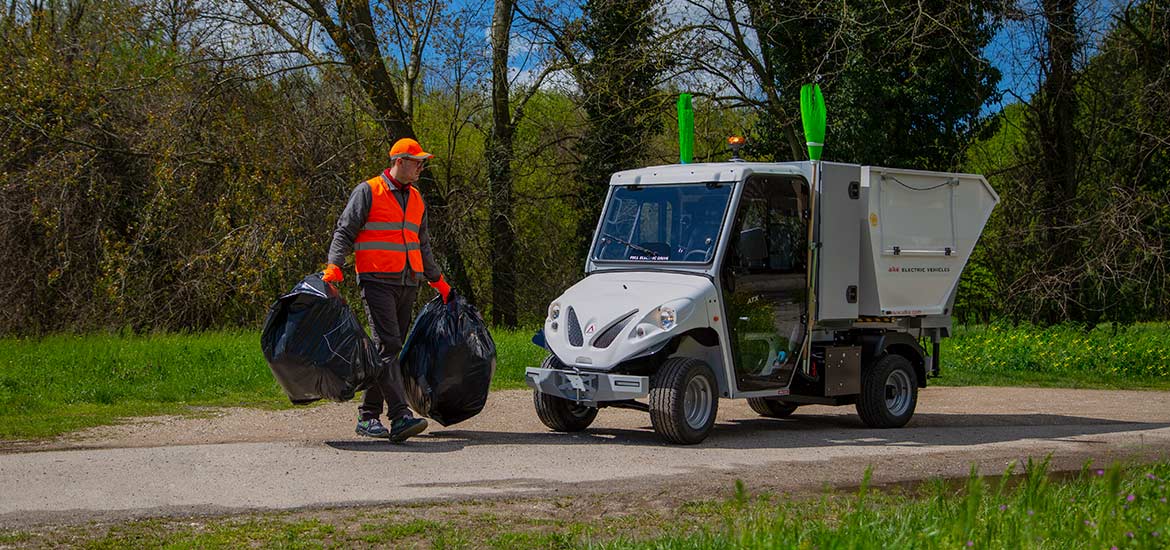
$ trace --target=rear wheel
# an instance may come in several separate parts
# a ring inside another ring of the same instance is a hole
[[[856,410],[865,424],[872,428],[895,428],[904,426],[911,419],[916,406],[918,383],[915,371],[909,361],[904,357],[894,354],[887,354],[881,358],[862,375],[862,388],[856,404]]]
[[[749,398],[748,403],[752,410],[764,417],[777,418],[787,418],[796,411],[798,405],[785,402],[775,398]]]
[[[672,443],[697,444],[706,438],[714,424],[718,406],[718,386],[714,375],[709,366],[701,360],[690,358],[673,358],[667,360],[653,377],[649,403],[652,426],[659,435]]]

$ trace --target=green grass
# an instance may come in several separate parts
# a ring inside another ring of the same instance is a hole
[[[739,482],[731,497],[688,502],[670,508],[648,509],[636,506],[590,520],[572,515],[558,519],[547,518],[549,506],[536,501],[489,507],[489,513],[469,514],[461,507],[486,505],[412,505],[354,510],[263,514],[205,519],[191,518],[145,520],[107,525],[65,527],[36,533],[0,530],[0,542],[54,547],[63,544],[91,548],[228,548],[251,547],[311,548],[388,547],[473,548],[584,548],[623,549],[790,548],[842,549],[1077,548],[1096,549],[1167,548],[1170,535],[1170,461],[1152,464],[1100,469],[1087,465],[1078,475],[1049,476],[1046,461],[1009,469],[1003,476],[986,479],[973,474],[967,480],[933,480],[911,487],[870,488],[867,474],[856,491],[827,491],[819,495],[752,494]],[[534,510],[534,517],[516,510]]]
[[[36,340],[0,339],[0,438],[21,438],[50,436],[89,426],[111,423],[121,417],[191,411],[191,406],[243,405],[273,407],[288,403],[273,379],[259,348],[258,334],[248,332],[136,336],[100,335],[59,335]]]
[[[288,400],[274,380],[260,349],[258,332],[237,332],[132,336],[106,335],[62,335],[36,339],[0,339],[0,440],[48,437],[87,427],[117,422],[120,418],[161,414],[199,414],[198,406],[232,406],[289,407]],[[530,342],[533,331],[495,331],[499,357],[492,389],[524,388],[524,368],[539,365],[544,352]]]
[[[119,418],[157,414],[198,413],[198,406],[233,406],[289,407],[261,354],[258,333],[241,331],[147,336],[92,335],[64,335],[35,339],[0,339],[0,439],[48,437],[86,427],[117,422]],[[1037,328],[1000,326],[957,327],[955,336],[942,342],[943,376],[931,383],[954,385],[1024,385],[1069,387],[1170,389],[1170,323],[1151,323],[1122,328],[1101,327],[1088,332],[1068,327]],[[531,343],[533,329],[493,330],[498,359],[492,390],[524,388],[524,368],[539,365],[546,352]]]
[[[955,336],[942,342],[942,375],[936,383],[951,385],[1024,385],[1058,387],[1170,389],[1170,323],[1143,323],[1126,327],[1101,326],[1088,331],[1070,326],[1055,326],[1044,329],[1028,326],[1013,327],[1006,325],[956,327]]]
[[[81,545],[74,542],[70,544],[93,549],[140,548],[196,549],[207,548],[244,548],[258,545],[291,549],[308,549],[325,548],[320,540],[328,540],[338,532],[335,526],[315,519],[296,521],[283,521],[277,517],[216,522],[208,525],[188,524],[177,528],[165,520],[149,520],[113,526],[105,536],[85,541]]]
[[[525,379],[525,368],[530,367],[539,367],[547,354],[547,351],[533,344],[531,340],[536,331],[535,329],[526,329],[512,330],[496,329],[491,332],[497,348],[497,367],[491,389],[515,389],[526,388]]]
[[[866,481],[852,498],[824,498],[815,503],[765,497],[749,498],[740,488],[736,497],[715,506],[723,525],[703,532],[648,541],[621,541],[601,546],[607,548],[887,548],[1166,548],[1170,518],[1167,483],[1170,478],[1170,463],[1124,469],[1115,466],[1107,470],[1086,469],[1073,481],[1055,483],[1047,476],[1045,463],[1028,463],[1021,480],[1008,475],[990,482],[973,474],[960,489],[940,481],[929,483],[916,495],[869,491]]]

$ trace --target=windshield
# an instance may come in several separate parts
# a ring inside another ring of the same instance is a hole
[[[706,263],[713,257],[723,219],[731,193],[731,184],[701,184],[637,186],[633,185],[615,188],[604,211],[604,219],[593,250],[594,260],[626,261],[683,262]]]

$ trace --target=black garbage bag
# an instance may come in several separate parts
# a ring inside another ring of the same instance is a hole
[[[449,426],[475,416],[485,405],[496,362],[496,352],[494,342],[478,311],[460,295],[455,294],[447,305],[438,296],[426,304],[416,319],[400,354],[400,359],[406,396],[412,409],[444,426]]]
[[[380,373],[380,362],[372,341],[358,322],[357,318],[334,286],[322,280],[321,273],[308,276],[270,307],[261,336],[261,346],[274,376],[293,404],[306,404],[323,398],[338,401],[351,400],[356,392],[370,386]]]

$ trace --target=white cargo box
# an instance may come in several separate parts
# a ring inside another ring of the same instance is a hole
[[[946,173],[864,166],[860,170],[862,195],[867,201],[861,243],[859,314],[863,316],[909,316],[950,314],[949,305],[961,274],[999,198],[983,176],[970,174]]]

